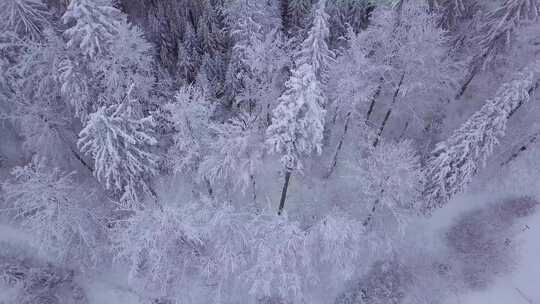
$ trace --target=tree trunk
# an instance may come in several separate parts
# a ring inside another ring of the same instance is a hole
[[[211,198],[213,198],[213,189],[209,180],[205,177],[204,176],[204,181],[206,184],[208,193]]]
[[[393,96],[393,99],[389,109],[388,110],[379,129],[375,140],[373,144],[373,147],[377,147],[379,143],[380,139],[385,128],[392,113],[394,105],[396,104],[398,95],[399,93],[404,80],[405,74],[403,73],[401,77],[400,81],[395,92]]]
[[[278,215],[281,215],[283,210],[286,198],[288,188],[291,175],[291,173],[292,173],[290,169],[286,169],[285,176],[285,180],[283,185],[281,197],[278,211]]]
[[[347,133],[352,111],[349,111],[346,116],[343,132],[341,136],[335,152],[328,170],[324,177],[325,178],[329,178],[333,172],[337,164],[338,156],[340,151],[341,151],[343,143]]]
[[[252,195],[253,203],[256,204],[257,197],[256,186],[256,180],[254,175],[252,174],[251,173],[250,178],[252,185]]]
[[[368,228],[368,227],[370,224],[376,211],[382,197],[384,195],[385,189],[383,188],[380,193],[379,197],[377,198],[373,204],[371,209],[370,212],[366,218],[363,223],[363,227]]]
[[[379,96],[382,90],[382,86],[383,78],[381,77],[379,81],[379,85],[378,85],[376,90],[371,100],[370,105],[368,111],[366,115],[366,122],[369,122],[371,116],[375,106],[376,100]]]
[[[519,155],[529,149],[530,145],[534,144],[537,141],[540,136],[540,132],[537,132],[531,136],[527,142],[520,146],[520,148],[515,152],[505,161],[501,163],[501,166],[504,166],[515,160]]]
[[[408,120],[405,124],[405,125],[399,137],[398,138],[399,141],[403,139],[405,136],[406,132],[408,129],[410,122],[410,120]]]
[[[87,169],[93,174],[94,172],[94,168],[84,160],[82,156],[78,153],[66,139],[62,134],[61,131],[53,126],[51,126],[51,129],[55,131],[61,140],[66,146],[70,151],[75,159],[78,161]]]
[[[471,70],[467,76],[457,95],[456,94],[456,99],[460,99],[464,94],[467,89],[474,78],[480,71],[482,66],[485,62],[489,54],[495,45],[492,43],[484,52],[481,56],[475,58],[472,62],[473,66]]]
[[[282,29],[283,33],[287,36],[289,35],[290,24],[289,11],[289,0],[280,0],[280,9],[282,25]]]
[[[470,84],[476,75],[477,75],[479,68],[478,66],[475,66],[470,72],[464,82],[455,98],[456,99],[460,99],[464,94]]]

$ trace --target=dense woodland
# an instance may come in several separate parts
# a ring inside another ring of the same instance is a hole
[[[530,220],[540,199],[540,101],[536,98],[540,84],[540,0],[0,0],[0,303],[154,303],[256,303],[415,304],[460,303],[458,295],[485,288],[503,274],[512,272],[518,250],[513,237],[534,226]],[[490,203],[469,205],[440,232],[431,226],[473,194]],[[131,297],[98,301],[89,286],[103,280]],[[514,303],[539,298],[520,290]]]

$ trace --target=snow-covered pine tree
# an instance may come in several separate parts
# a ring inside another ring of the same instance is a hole
[[[288,22],[287,24],[288,28],[284,28],[284,30],[290,33],[294,33],[300,30],[305,28],[306,24],[308,24],[309,13],[310,13],[312,6],[312,0],[286,0],[287,4],[286,8],[287,12],[286,13]]]
[[[279,103],[273,113],[272,123],[267,130],[268,142],[274,151],[282,154],[281,161],[285,168],[285,179],[278,213],[281,214],[286,197],[287,190],[292,171],[297,170],[302,170],[301,157],[309,155],[315,152],[321,154],[326,111],[326,98],[322,88],[330,61],[333,54],[328,48],[326,40],[328,36],[327,16],[325,12],[325,0],[320,0],[318,6],[314,22],[308,36],[304,42],[296,57],[296,66],[292,71],[290,78],[285,84],[286,90],[279,99]]]
[[[59,78],[62,83],[62,92],[75,108],[75,113],[84,123],[88,113],[96,111],[99,106],[107,106],[122,99],[123,92],[127,91],[131,83],[135,85],[131,94],[138,99],[146,110],[152,108],[150,96],[155,80],[155,69],[153,47],[145,38],[142,30],[127,21],[127,16],[114,8],[105,0],[92,1],[82,0],[73,0],[63,17],[64,22],[70,26],[63,34],[67,39],[67,53],[61,63],[59,70]]]
[[[99,54],[107,54],[111,44],[117,31],[117,27],[122,18],[121,12],[112,6],[111,0],[72,0],[62,18],[64,23],[70,26],[64,33],[67,40],[67,47],[72,48],[79,49],[82,54],[91,58]]]
[[[42,38],[42,30],[46,27],[50,26],[49,18],[50,14],[46,5],[40,0],[3,0],[0,4],[0,31],[12,31],[22,36],[35,40]]]
[[[94,160],[94,174],[98,180],[104,184],[106,188],[121,195],[121,202],[129,206],[140,205],[142,201],[141,193],[154,195],[149,183],[149,178],[156,173],[158,157],[151,151],[152,147],[158,143],[152,134],[155,126],[154,118],[150,116],[139,118],[141,114],[135,113],[136,101],[130,98],[131,88],[127,93],[124,101],[119,104],[100,108],[89,116],[84,128],[80,133],[78,144],[81,152],[90,155]]]
[[[434,209],[444,205],[456,194],[464,190],[481,168],[485,166],[488,158],[493,152],[499,141],[505,134],[509,117],[520,107],[530,99],[532,93],[539,85],[540,65],[536,61],[531,67],[526,67],[516,75],[514,79],[502,85],[493,99],[488,100],[482,108],[476,112],[457,130],[446,140],[438,144],[429,159],[425,170],[427,180],[424,195],[425,202],[424,211],[428,213]]]
[[[230,32],[233,43],[226,79],[227,99],[234,99],[237,105],[246,101],[244,92],[249,89],[247,87],[250,80],[258,77],[256,69],[261,64],[252,61],[253,52],[268,51],[260,49],[264,45],[270,47],[264,42],[267,37],[279,24],[277,16],[277,7],[270,2],[252,1],[242,1],[234,0],[227,3],[226,10],[226,22],[230,28]],[[253,106],[257,102],[253,99],[243,105]],[[258,61],[263,60],[263,54],[257,54],[262,56],[257,58]]]
[[[35,236],[40,254],[64,264],[70,262],[90,266],[94,265],[100,257],[99,243],[102,236],[101,225],[90,205],[96,196],[82,186],[76,185],[73,181],[73,174],[63,172],[57,168],[51,168],[50,163],[36,156],[27,166],[14,168],[12,172],[13,179],[3,184],[2,188],[4,195],[5,210],[9,210],[14,220],[19,223],[28,232]]]
[[[371,13],[375,7],[375,3],[372,1],[358,0],[336,0],[327,2],[330,19],[331,45],[334,46],[338,45],[342,37],[346,35],[349,27],[356,33],[359,33],[360,31],[368,26]]]
[[[146,106],[152,102],[150,95],[156,82],[155,77],[154,47],[144,36],[144,32],[138,27],[128,22],[124,17],[116,25],[116,33],[109,46],[109,51],[110,55],[100,60],[94,60],[89,65],[91,72],[100,80],[97,89],[102,101],[99,105],[108,105],[107,102],[122,100],[122,94],[132,86],[131,97],[138,100],[142,104]]]
[[[296,64],[299,66],[303,64],[311,65],[317,78],[322,83],[326,83],[328,79],[328,69],[330,65],[334,60],[335,55],[334,52],[329,49],[328,44],[329,33],[328,22],[329,16],[326,12],[326,0],[319,0],[314,13],[313,23],[308,33],[307,37],[303,42],[299,51]]]
[[[281,161],[285,168],[285,182],[279,209],[280,214],[283,207],[289,181],[292,171],[303,169],[301,158],[310,155],[314,152],[321,153],[325,118],[325,98],[318,80],[312,67],[307,64],[303,64],[293,70],[290,78],[286,84],[286,90],[279,99],[279,104],[273,112],[272,124],[267,129],[267,141],[272,150],[282,155]]]
[[[197,39],[195,31],[192,26],[190,22],[186,22],[186,25],[184,29],[183,41],[178,43],[177,50],[178,48],[178,58],[176,64],[177,73],[183,83],[181,84],[186,85],[195,82],[196,75],[201,63],[201,59],[200,50]]]

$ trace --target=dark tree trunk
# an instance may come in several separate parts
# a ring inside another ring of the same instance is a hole
[[[204,176],[204,181],[206,184],[208,193],[211,198],[213,198],[213,189],[209,180],[205,177]]]
[[[488,56],[494,46],[494,44],[493,44],[487,48],[482,54],[474,59],[473,59],[472,63],[472,67],[466,78],[457,95],[456,94],[456,99],[460,99],[462,97],[472,81],[480,71]]]
[[[329,178],[333,172],[337,164],[338,157],[340,152],[342,148],[343,143],[347,133],[350,120],[352,112],[351,111],[347,113],[344,126],[343,132],[341,136],[335,152],[333,156],[332,161],[327,172],[324,177]]]
[[[61,130],[58,129],[54,127],[51,127],[57,134],[61,140],[66,146],[70,151],[74,158],[78,161],[87,169],[93,174],[94,170],[93,166],[86,162],[82,156],[75,150],[66,138],[62,135]]]
[[[538,133],[533,134],[524,144],[520,146],[518,150],[511,155],[507,160],[501,163],[501,166],[504,166],[515,160],[520,154],[528,150],[530,146],[536,142],[540,136],[540,132],[536,132]]]
[[[382,89],[383,78],[381,77],[379,80],[379,84],[371,100],[370,105],[368,111],[366,115],[366,122],[369,122],[371,116],[373,112],[375,104],[377,99],[381,93]]]
[[[470,71],[468,75],[455,98],[456,99],[460,99],[464,94],[472,81],[477,74],[479,69],[477,66]]]
[[[388,110],[378,131],[377,135],[373,144],[373,147],[376,147],[379,143],[384,130],[392,113],[394,107],[398,99],[397,97],[398,97],[400,90],[404,80],[405,74],[402,74],[400,81],[393,96],[393,99],[389,109]]]
[[[373,204],[371,209],[370,212],[366,218],[363,223],[364,228],[368,228],[371,223],[378,206],[379,205],[383,195],[384,195],[385,189],[383,188],[380,193],[379,197],[377,198]]]
[[[253,203],[256,204],[257,197],[256,186],[256,180],[254,175],[252,174],[251,173],[250,178],[252,185],[252,195]]]
[[[290,24],[289,11],[289,0],[280,0],[280,9],[283,33],[287,36],[289,35]]]
[[[283,210],[287,194],[287,192],[290,180],[291,174],[292,173],[290,169],[286,169],[285,176],[285,180],[283,185],[281,197],[278,211],[278,215],[281,215]]]

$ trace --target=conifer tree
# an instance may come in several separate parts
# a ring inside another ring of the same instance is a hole
[[[326,12],[326,0],[320,0],[316,7],[314,14],[313,23],[308,33],[307,37],[303,42],[299,53],[298,54],[297,65],[307,64],[312,66],[316,76],[322,83],[326,83],[328,76],[327,74],[329,66],[333,62],[335,55],[329,48],[328,44],[329,34],[328,22],[329,16]]]
[[[117,31],[118,24],[121,20],[121,12],[112,6],[112,3],[108,0],[72,0],[62,18],[65,24],[73,25],[64,32],[67,42],[67,47],[79,49],[82,54],[91,58],[99,54],[108,54],[110,46]]]
[[[94,174],[98,180],[104,184],[106,188],[120,194],[122,202],[128,205],[137,205],[142,203],[141,193],[153,194],[148,181],[149,177],[155,174],[158,158],[151,150],[152,146],[157,145],[157,140],[151,135],[156,125],[152,116],[139,118],[134,108],[137,101],[130,98],[131,89],[127,94],[126,100],[121,104],[102,107],[90,115],[84,129],[80,132],[78,144],[82,152],[91,156],[94,160]]]
[[[500,140],[505,134],[509,117],[520,107],[529,100],[534,89],[538,87],[539,68],[537,62],[517,74],[513,80],[502,85],[493,99],[488,100],[482,108],[476,112],[457,130],[446,140],[438,144],[427,162],[426,173],[427,182],[424,193],[426,204],[424,208],[425,212],[431,212],[434,208],[443,206],[456,194],[464,190],[481,168],[485,166],[489,156],[493,153],[494,148],[498,145]]]
[[[309,155],[314,152],[321,154],[326,111],[326,98],[322,90],[322,86],[331,56],[326,40],[328,36],[327,17],[325,11],[325,0],[321,0],[318,5],[315,21],[310,32],[297,56],[296,65],[289,80],[286,84],[286,90],[279,99],[279,103],[273,113],[272,123],[267,130],[268,142],[274,151],[282,154],[281,161],[285,168],[285,179],[278,213],[281,214],[285,202],[288,185],[293,170],[302,170],[301,156]]]
[[[279,209],[280,214],[285,201],[288,184],[291,174],[295,170],[303,170],[301,157],[309,155],[314,152],[321,153],[324,127],[325,106],[325,99],[319,82],[312,67],[307,64],[303,64],[292,71],[292,75],[286,84],[286,90],[280,98],[279,103],[273,113],[272,123],[267,129],[268,141],[273,151],[282,154],[281,161],[285,168],[285,182]]]

